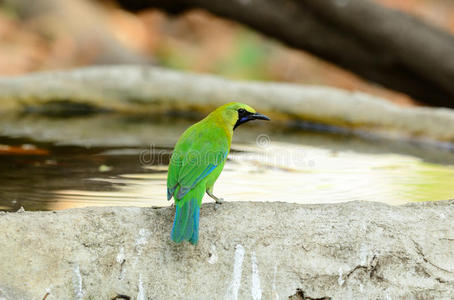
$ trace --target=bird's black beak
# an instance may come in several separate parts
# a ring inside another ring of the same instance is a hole
[[[246,115],[240,116],[233,129],[235,129],[240,125],[249,121],[254,120],[265,120],[269,121],[270,119],[270,118],[262,114],[258,113],[249,113]]]
[[[259,113],[255,113],[251,115],[250,114],[251,119],[265,120],[270,121],[270,118],[265,115]]]

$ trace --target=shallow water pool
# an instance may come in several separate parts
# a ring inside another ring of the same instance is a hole
[[[416,143],[387,140],[341,133],[316,132],[298,129],[271,128],[267,126],[246,126],[236,131],[233,146],[224,170],[215,186],[215,194],[227,201],[281,201],[301,203],[330,203],[356,200],[375,201],[398,204],[415,201],[445,200],[454,198],[454,154],[451,150],[438,148]],[[23,206],[25,210],[54,210],[87,206],[165,206],[170,204],[166,199],[166,173],[172,145],[189,122],[179,122],[173,127],[172,123],[144,119],[137,122],[129,120],[121,126],[112,121],[118,127],[117,131],[106,130],[107,137],[97,136],[73,137],[73,143],[67,135],[46,137],[46,132],[42,130],[36,133],[36,127],[30,128],[23,124],[3,132],[0,138],[0,210],[16,210]],[[50,127],[54,130],[60,120],[45,122],[58,122]],[[88,124],[97,120],[87,119]],[[213,201],[206,196],[204,201]]]

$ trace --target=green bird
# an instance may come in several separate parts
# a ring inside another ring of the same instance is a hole
[[[255,119],[270,120],[267,116],[256,112],[252,107],[242,103],[232,102],[219,107],[202,120],[188,128],[181,136],[175,146],[170,162],[167,180],[167,197],[169,201],[174,196],[176,211],[171,235],[171,239],[177,243],[187,240],[193,244],[197,244],[199,228],[199,215],[202,199],[206,193],[219,204],[224,200],[213,195],[213,185],[223,169],[231,144],[233,132],[239,125]]]

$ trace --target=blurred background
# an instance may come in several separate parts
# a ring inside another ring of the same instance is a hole
[[[448,80],[438,71],[453,64],[446,59],[438,66],[427,63],[418,69],[418,62],[426,60],[418,54],[427,49],[427,56],[436,57],[438,53],[454,56],[442,45],[454,42],[454,2],[450,0],[374,0],[379,5],[377,19],[388,14],[390,8],[396,22],[391,30],[398,34],[388,42],[387,52],[382,56],[380,36],[356,10],[353,15],[359,23],[343,19],[342,32],[353,46],[359,39],[348,35],[349,26],[365,40],[369,37],[376,50],[369,44],[358,53],[370,53],[357,58],[336,56],[336,45],[330,50],[330,38],[322,34],[307,45],[295,48],[291,38],[285,43],[287,32],[291,36],[292,26],[281,32],[274,32],[272,28],[259,31],[230,19],[213,14],[213,10],[224,8],[215,5],[208,9],[187,7],[187,1],[170,1],[168,6],[165,1],[64,0],[2,0],[0,4],[0,76],[13,77],[39,71],[67,70],[82,66],[132,64],[160,66],[178,70],[220,75],[231,79],[282,82],[333,87],[375,95],[403,107],[427,105],[452,107]],[[27,210],[50,210],[92,205],[122,205],[161,206],[170,204],[164,200],[166,168],[173,145],[180,134],[201,115],[184,120],[152,115],[123,115],[112,113],[45,116],[22,112],[2,115],[0,138],[0,210],[17,210],[22,206]],[[284,201],[304,203],[321,203],[363,200],[381,201],[392,204],[454,198],[454,154],[451,147],[439,148],[406,141],[379,139],[363,132],[358,134],[330,127],[293,125],[289,126],[251,126],[237,131],[231,155],[216,190],[227,200]],[[414,37],[419,34],[440,39],[442,46],[436,47],[438,41],[409,45],[409,55],[393,54],[405,37]],[[325,20],[320,28],[328,28],[342,13],[337,14],[323,9],[315,14],[315,20]],[[335,0],[335,4],[341,8],[357,2],[346,0]],[[399,12],[410,17],[405,25],[399,23]],[[237,0],[242,5],[253,5],[253,0]],[[402,26],[415,23],[415,32]],[[225,10],[244,19],[240,12]],[[265,137],[266,144],[259,142],[258,137]],[[434,70],[428,76],[423,70]],[[387,31],[386,22],[380,30]],[[405,61],[412,67],[402,67]]]
[[[147,8],[133,13],[121,8],[114,0],[93,1],[85,0],[33,0],[3,0],[0,5],[0,75],[7,76],[18,75],[34,71],[62,69],[91,65],[129,63],[148,63],[177,69],[218,74],[229,78],[255,80],[278,81],[334,86],[350,90],[357,90],[380,96],[402,105],[413,105],[415,101],[405,94],[393,91],[362,79],[354,74],[304,51],[292,49],[280,42],[256,32],[236,22],[221,18],[201,9],[189,10],[177,15],[170,15],[162,10]],[[454,32],[454,2],[447,0],[375,0],[384,5],[416,16],[431,24],[450,32]]]

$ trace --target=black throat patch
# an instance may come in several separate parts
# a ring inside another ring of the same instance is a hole
[[[233,129],[235,130],[238,126],[251,120],[253,120],[254,119],[250,117],[254,114],[248,111],[243,109],[244,110],[238,110],[238,119]]]

